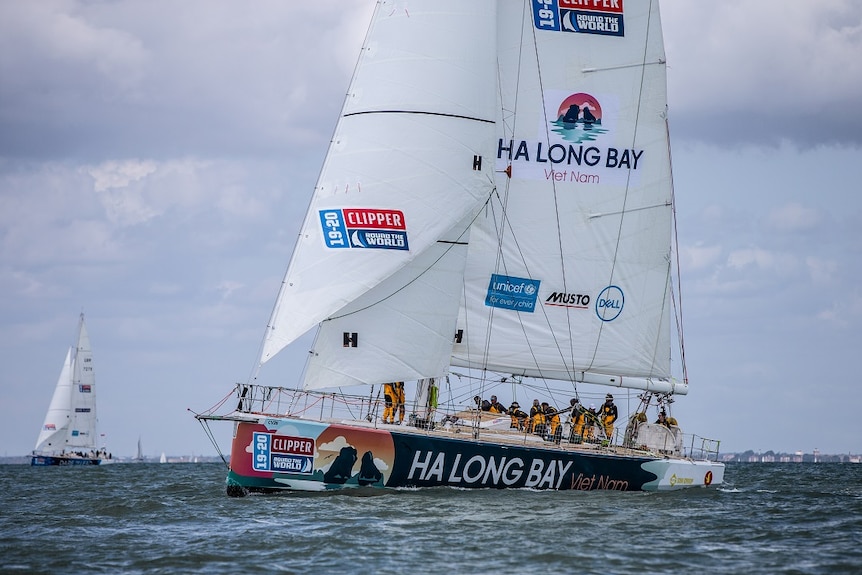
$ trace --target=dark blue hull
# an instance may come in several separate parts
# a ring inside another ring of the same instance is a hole
[[[33,455],[31,458],[31,466],[69,466],[73,465],[77,466],[82,465],[99,465],[102,459],[94,458],[70,457],[66,456],[57,456]]]
[[[228,495],[243,495],[249,492],[316,491],[363,487],[400,488],[438,487],[479,488],[518,488],[564,490],[660,491],[722,484],[724,467],[723,463],[666,457],[649,453],[625,454],[597,450],[594,446],[515,441],[474,440],[469,434],[426,433],[393,426],[380,429],[365,425],[331,424],[281,416],[262,416],[256,421],[240,421],[234,433],[227,485]]]

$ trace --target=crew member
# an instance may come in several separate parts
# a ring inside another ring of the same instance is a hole
[[[527,413],[520,409],[518,402],[513,401],[507,412],[510,416],[511,420],[510,427],[512,429],[517,429],[522,432],[525,428],[528,415]]]
[[[582,443],[586,416],[586,411],[577,398],[570,399],[571,413],[571,432],[570,441],[573,443]]]
[[[506,409],[498,400],[496,395],[492,395],[490,399],[490,403],[488,411],[492,413],[504,414],[508,412]]]
[[[585,418],[583,430],[583,440],[586,442],[593,442],[595,435],[595,427],[599,422],[598,415],[595,404],[591,404],[588,410],[585,414]]]
[[[545,416],[546,423],[549,427],[547,440],[559,441],[558,430],[561,436],[561,422],[558,411],[547,403],[542,403],[543,412]]]
[[[544,431],[545,418],[542,407],[540,404],[538,399],[534,399],[529,415],[528,432],[542,435]]]
[[[383,383],[383,390],[385,406],[383,412],[383,424],[389,424],[394,423],[394,401],[396,394],[394,386],[394,383]]]
[[[606,394],[605,402],[600,409],[600,420],[604,428],[605,434],[609,441],[613,441],[614,423],[618,417],[618,412],[617,407],[614,403],[612,394]]]
[[[394,401],[393,422],[394,424],[394,411],[397,411],[399,419],[398,424],[402,425],[405,415],[405,409],[406,397],[403,380],[394,383],[394,394],[395,392]]]

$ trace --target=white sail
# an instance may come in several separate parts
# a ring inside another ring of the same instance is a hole
[[[71,404],[72,351],[71,347],[67,352],[45,419],[34,449],[37,452],[48,452],[56,450],[62,450],[65,446],[66,433],[68,428]]]
[[[74,349],[68,352],[34,451],[38,453],[53,454],[71,451],[89,452],[97,449],[97,424],[95,379],[91,346],[82,313],[80,318],[77,339]]]
[[[437,243],[395,274],[342,310],[339,317],[329,318],[321,324],[306,369],[303,387],[310,389],[421,379],[431,374],[445,374],[448,366],[462,285],[468,237],[464,231],[469,222],[456,227],[449,240]]]
[[[95,377],[92,350],[82,314],[80,321],[79,331],[75,359],[72,372],[70,423],[66,440],[66,447],[90,450],[95,450],[97,442],[96,426],[97,422]]]
[[[462,336],[452,352],[455,365],[543,377],[626,386],[625,377],[664,379],[670,377],[670,260],[672,221],[672,189],[666,121],[665,61],[657,2],[641,2],[621,3],[560,3],[560,10],[550,11],[535,3],[503,2],[499,8],[500,94],[497,141],[498,196],[472,227],[459,330]],[[562,10],[563,6],[584,4],[596,9]],[[597,26],[602,30],[573,31],[577,27]],[[632,387],[645,387],[643,380]]]
[[[671,380],[671,293],[673,204],[666,108],[665,56],[657,1],[592,3],[568,2],[545,4],[520,0],[448,2],[383,1],[377,9],[264,340],[261,364],[315,325],[320,325],[303,381],[306,389],[439,377],[452,365],[521,375],[686,394],[688,384]],[[452,30],[445,42],[429,30]]]
[[[454,282],[456,287],[442,286],[448,292],[459,293],[463,256],[447,242],[466,239],[466,225],[479,210],[493,190],[496,4],[492,0],[442,1],[429,3],[383,1],[378,6],[363,50],[267,331],[261,357],[261,363],[318,323],[348,315],[354,319],[362,301],[375,301],[392,293],[392,277],[441,286],[440,281]],[[411,311],[400,302],[374,313],[378,327],[397,321],[413,321],[435,309]],[[450,339],[455,317],[450,305],[439,313],[450,317],[421,324],[418,337],[447,331]],[[326,327],[319,340],[322,352],[345,331],[358,331],[339,320],[337,327]],[[359,367],[359,373],[343,375],[348,380],[379,380],[381,376]],[[415,309],[429,288],[417,289],[414,282],[410,295]],[[406,371],[427,375],[427,364],[410,366]],[[442,39],[435,31],[442,29],[452,32]],[[429,362],[436,367],[446,354]],[[382,341],[376,344],[382,349],[389,345]],[[313,375],[307,385],[316,386]]]

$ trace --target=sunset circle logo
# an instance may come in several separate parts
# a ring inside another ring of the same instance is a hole
[[[591,95],[584,93],[575,93],[564,99],[558,107],[555,120],[551,122],[553,132],[561,136],[564,140],[576,143],[595,140],[597,136],[608,131],[602,128],[602,108],[598,101]]]

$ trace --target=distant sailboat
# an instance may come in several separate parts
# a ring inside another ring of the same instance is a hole
[[[165,452],[162,452],[159,461],[161,463],[167,463],[167,460]]]
[[[83,314],[81,314],[76,346],[69,349],[41,430],[31,457],[31,466],[65,465],[97,465],[107,461],[110,457],[103,448],[97,447],[97,431],[96,392],[93,356]]]
[[[142,446],[140,437],[139,436],[137,443],[137,449],[135,457],[131,460],[134,462],[144,462],[145,459],[142,452]]]

